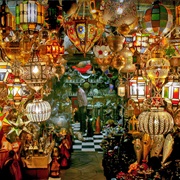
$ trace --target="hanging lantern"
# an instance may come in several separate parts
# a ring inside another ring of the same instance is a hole
[[[169,61],[163,57],[163,50],[159,47],[155,47],[159,49],[155,49],[151,52],[152,54],[152,58],[147,61],[146,66],[146,70],[147,74],[157,91],[160,91],[164,83],[169,71],[170,65]]]
[[[162,97],[166,99],[166,98],[171,101],[172,104],[174,105],[178,105],[178,104],[180,100],[180,82],[169,82],[165,84],[162,89]]]
[[[49,103],[49,102],[41,100],[43,99],[38,100],[40,99],[34,99],[33,102],[27,104],[26,109],[26,114],[28,119],[33,122],[39,122],[37,123],[42,122],[48,120],[51,114],[51,107]]]
[[[135,50],[139,53],[142,54],[146,52],[149,46],[149,34],[141,33],[136,33],[133,37],[133,42]]]
[[[125,96],[125,84],[123,82],[121,78],[120,78],[119,82],[120,80],[118,87],[117,86],[118,96],[123,97]]]
[[[161,2],[158,0],[156,0],[153,5],[152,8],[147,9],[144,16],[142,24],[143,28],[144,29],[149,33],[153,35],[157,35],[161,36],[169,32],[173,25],[173,16],[170,10],[163,5],[159,3]]]
[[[17,4],[15,9],[16,13],[16,23],[17,27],[18,25],[22,27],[23,30],[39,30],[42,26],[44,22],[44,6],[39,3],[35,0],[25,0],[22,2],[18,5]]]
[[[7,62],[0,62],[0,84],[4,84],[5,83],[9,73],[12,72],[11,68],[11,64]]]
[[[11,14],[9,9],[5,2],[5,0],[3,0],[3,2],[1,6],[0,7],[0,30],[2,30],[4,34],[7,30],[9,32],[10,30],[15,29],[14,19],[15,19],[12,14]]]
[[[36,50],[34,50],[32,54],[32,56],[28,61],[23,67],[22,77],[29,87],[35,90],[35,91],[39,91],[43,86],[49,78],[51,78],[54,73],[53,71],[56,71],[53,68],[53,66],[47,65],[47,63],[40,60],[38,56],[38,51]]]
[[[137,71],[140,72],[131,79],[130,78],[129,84],[130,88],[129,89],[129,94],[130,98],[134,100],[136,102],[141,102],[145,99],[146,99],[150,97],[150,90],[149,83],[146,81],[144,79],[141,74],[141,70]]]
[[[102,34],[104,31],[104,25],[92,18],[89,11],[88,17],[85,13],[85,10],[86,2],[82,2],[82,4],[79,4],[77,11],[73,16],[66,21],[64,22],[65,26],[65,31],[67,35],[71,41],[75,46],[78,49],[85,55],[92,47],[94,44],[94,43],[98,41],[102,35]],[[83,5],[83,14],[81,17],[78,13],[78,12]]]
[[[145,111],[140,114],[138,118],[139,122],[139,130],[150,135],[159,135],[166,134],[171,131],[174,125],[174,122],[172,117],[169,113],[165,111],[161,108],[157,109],[153,109],[149,112],[150,111]]]

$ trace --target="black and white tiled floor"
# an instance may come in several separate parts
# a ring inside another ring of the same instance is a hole
[[[74,138],[73,149],[73,151],[91,152],[97,152],[95,151],[102,152],[102,147],[101,149],[100,144],[104,136],[103,134],[96,134],[98,135],[93,135],[93,137],[84,137],[84,141],[81,141],[76,138]],[[80,125],[79,123],[76,123],[72,124],[73,133],[74,132],[78,132],[80,129]]]

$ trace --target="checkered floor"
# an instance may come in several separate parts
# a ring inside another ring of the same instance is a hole
[[[75,136],[74,138],[73,151],[77,151],[92,152],[99,151],[97,152],[102,152],[102,147],[101,149],[100,144],[104,136],[103,134],[99,134],[97,135],[93,135],[93,137],[84,137],[84,141],[82,141],[78,140]],[[78,132],[80,129],[80,124],[78,123],[74,123],[76,124],[72,124],[72,128],[74,132]]]

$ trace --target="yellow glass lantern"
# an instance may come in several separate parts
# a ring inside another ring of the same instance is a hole
[[[170,65],[169,61],[165,58],[164,59],[164,54],[163,49],[159,47],[155,47],[155,49],[151,52],[152,54],[152,58],[149,59],[146,64],[146,70],[147,74],[151,81],[154,86],[158,92],[160,91],[164,83],[169,71]]]
[[[26,107],[26,114],[29,120],[33,122],[39,122],[37,123],[42,122],[48,120],[51,114],[51,107],[49,103],[50,102],[44,101],[41,99],[34,99],[33,102],[28,103]]]
[[[24,80],[28,85],[28,86],[36,91],[39,91],[43,86],[46,82],[47,80],[53,76],[55,72],[55,68],[54,67],[47,64],[46,62],[39,59],[38,51],[36,50],[34,50],[31,57],[29,58],[28,63],[27,63],[21,67],[23,68],[22,77]]]
[[[142,23],[143,29],[144,29],[149,33],[153,35],[157,35],[161,36],[169,32],[171,29],[173,25],[173,16],[170,9],[165,7],[165,6],[161,4],[159,0],[155,0],[155,1],[153,4],[152,8],[147,9],[144,16]]]

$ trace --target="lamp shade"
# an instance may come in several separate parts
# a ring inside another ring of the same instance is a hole
[[[41,100],[36,99],[32,102],[27,104],[26,109],[26,114],[29,120],[33,122],[40,122],[48,120],[49,116],[50,118],[51,112],[51,107],[49,103],[49,102]]]
[[[158,1],[155,1],[152,7],[152,8],[147,9],[144,16],[142,23],[143,29],[144,29],[148,32],[153,35],[159,35],[161,36],[169,32],[173,25],[173,16],[170,9],[167,8]]]
[[[167,112],[162,109],[153,109],[149,112],[150,111],[145,111],[140,114],[138,118],[139,122],[139,130],[145,133],[152,135],[160,135],[168,133],[173,128],[174,124],[174,122],[172,116]]]

